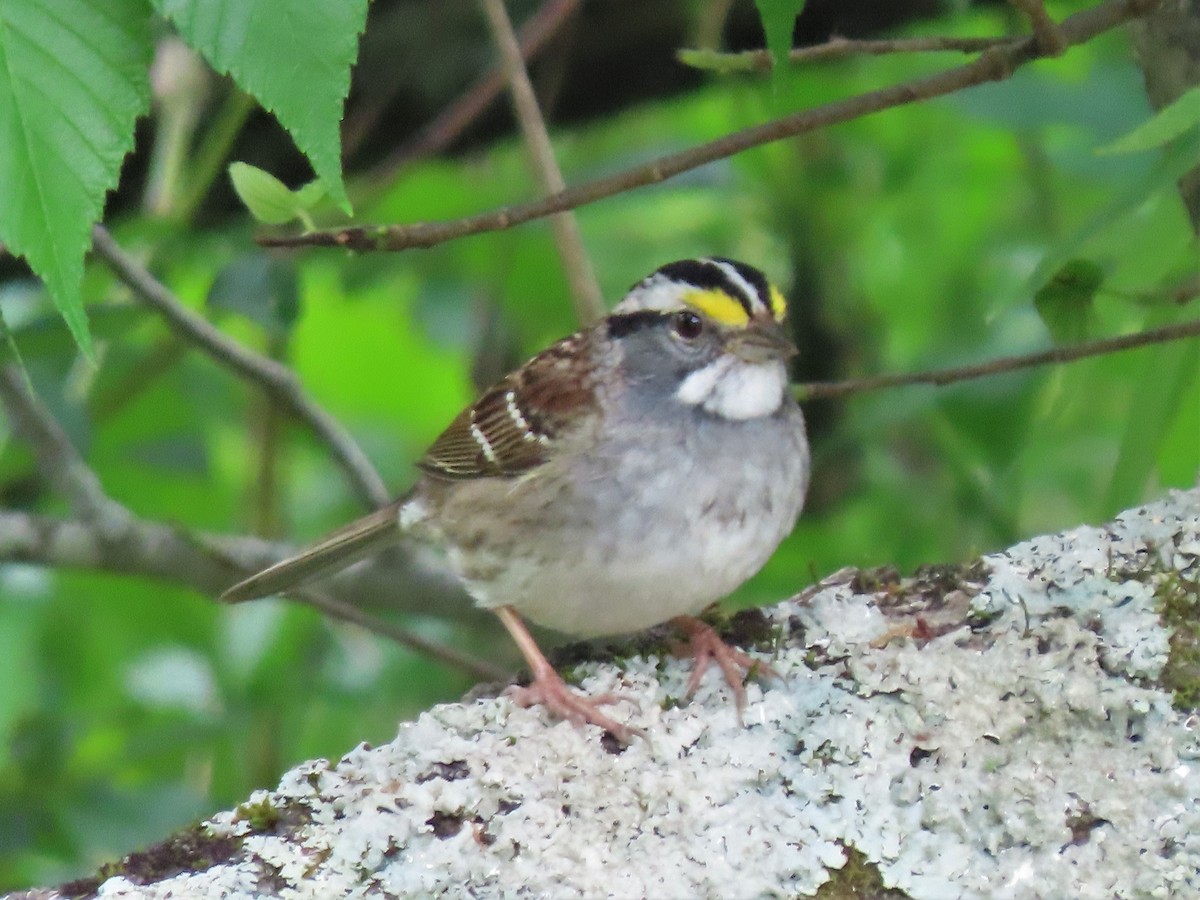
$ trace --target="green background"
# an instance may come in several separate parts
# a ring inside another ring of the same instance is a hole
[[[584,241],[610,303],[643,274],[672,259],[713,253],[741,258],[766,270],[786,291],[800,323],[820,336],[800,365],[832,378],[920,370],[1042,349],[1058,340],[1119,333],[1195,317],[1195,307],[1172,302],[1168,289],[1196,273],[1197,246],[1172,180],[1158,172],[1160,151],[1100,156],[1095,152],[1151,115],[1126,37],[1115,33],[1001,82],[786,141],[578,210]],[[11,564],[0,566],[0,890],[70,878],[273,783],[289,765],[393,737],[398,722],[470,688],[470,679],[364,632],[275,601],[231,609],[171,583]],[[939,388],[913,387],[870,393],[813,408],[814,484],[803,520],[764,571],[729,600],[730,607],[776,602],[840,567],[961,561],[1034,535],[1105,519],[1172,486],[1193,485],[1200,462],[1200,343],[1191,341]],[[109,219],[114,235],[190,305],[214,317],[228,334],[292,363],[310,392],[354,432],[397,495],[414,479],[413,460],[475,393],[471,375],[480,339],[508,366],[576,327],[547,223],[543,221],[418,252],[354,256],[319,249],[267,257],[252,244],[257,228],[246,215],[201,226],[142,213]],[[143,517],[233,533],[265,526],[299,542],[361,513],[327,454],[301,427],[282,426],[274,503],[256,501],[262,398],[197,353],[185,350],[153,377],[147,363],[170,339],[150,315],[118,320],[112,340],[97,327],[97,367],[82,364],[66,339],[33,341],[31,325],[54,313],[35,283],[16,279],[0,286],[0,301],[35,384],[112,495]],[[567,182],[578,182],[790,112],[943,68],[945,57],[876,57],[802,67],[779,76],[709,77],[701,89],[553,132]],[[519,140],[507,137],[451,160],[419,162],[385,184],[348,183],[358,222],[406,222],[452,218],[538,195]],[[11,436],[0,445],[4,505],[64,515],[62,501],[27,489],[33,459]],[[468,638],[447,618],[405,623],[426,636],[514,665],[503,629]],[[90,264],[83,285],[89,304],[126,298],[102,266]],[[966,34],[997,33],[993,14],[962,14],[937,24]],[[1033,296],[1070,262],[1062,289],[1038,308]],[[291,325],[264,300],[300,305]],[[1103,282],[1072,292],[1070,273]],[[315,211],[324,223],[338,222],[333,206]]]

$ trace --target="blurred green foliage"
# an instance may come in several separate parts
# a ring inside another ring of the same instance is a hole
[[[0,133],[3,137],[0,171],[4,202],[0,204],[0,237],[9,253],[20,254],[44,281],[77,342],[91,360],[91,342],[80,288],[89,233],[103,210],[106,194],[116,186],[126,154],[134,147],[134,122],[148,111],[154,74],[160,120],[189,124],[161,130],[158,176],[173,178],[186,155],[184,141],[200,109],[203,84],[160,55],[151,72],[160,26],[169,21],[181,39],[273,113],[310,161],[321,183],[286,201],[251,174],[259,207],[269,203],[291,209],[280,221],[289,221],[316,190],[329,195],[346,214],[351,210],[342,179],[339,124],[367,8],[365,0],[285,4],[262,0],[44,0],[35,4],[13,4],[0,7]],[[203,152],[190,161],[193,168],[205,169]]]
[[[655,266],[683,256],[721,254],[747,259],[789,288],[802,327],[817,329],[826,343],[808,354],[839,377],[934,368],[1044,348],[1057,337],[1102,336],[1197,316],[1170,291],[1197,271],[1197,247],[1161,151],[1102,156],[1094,152],[1150,117],[1124,37],[1112,34],[1006,81],[789,140],[578,211],[585,242],[610,300]],[[273,783],[288,765],[392,737],[398,722],[468,689],[470,680],[382,640],[275,601],[228,609],[166,582],[0,565],[0,889],[64,880]],[[1200,343],[1193,341],[940,388],[911,388],[853,397],[814,417],[814,485],[807,514],[764,572],[730,600],[732,606],[777,601],[841,566],[958,561],[1042,532],[1103,520],[1127,505],[1194,482],[1200,459]],[[315,250],[274,258],[253,249],[250,220],[204,229],[144,215],[111,223],[116,236],[186,301],[235,337],[294,365],[311,394],[352,429],[398,494],[412,480],[414,459],[473,394],[472,369],[485,354],[496,374],[576,326],[546,222],[405,254],[358,256]],[[42,291],[28,282],[0,285],[0,304],[39,391],[114,497],[144,517],[239,533],[261,522],[259,474],[261,398],[197,353],[178,346],[154,317],[118,304],[128,297],[100,265],[85,275],[99,366],[83,366]],[[778,76],[715,80],[692,94],[649,104],[554,135],[564,173],[574,183],[771,117],[937,69],[943,60],[886,56],[806,67]],[[349,182],[361,221],[398,222],[451,218],[537,195],[520,143],[512,139],[454,160],[422,162],[369,194]],[[279,446],[276,523],[286,537],[308,539],[360,513],[339,472],[305,430],[286,426]],[[0,429],[1,504],[63,513],[62,502],[30,487],[31,454]],[[448,644],[465,640],[450,620],[405,623]],[[1033,300],[1070,263],[1057,298],[1045,321]],[[995,33],[988,15],[962,14],[952,24],[964,34]],[[513,661],[499,627],[481,653]],[[1062,324],[1063,307],[1082,299],[1088,321]],[[334,208],[316,207],[314,217],[336,223]]]

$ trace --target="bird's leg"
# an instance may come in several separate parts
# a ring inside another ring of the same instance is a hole
[[[734,695],[738,719],[741,724],[745,698],[743,671],[747,674],[763,674],[773,677],[779,677],[768,665],[725,643],[712,626],[697,618],[689,616],[679,616],[670,620],[672,624],[685,633],[689,640],[691,652],[695,659],[695,667],[688,683],[687,696],[692,696],[699,686],[702,676],[711,662],[715,661],[721,670]]]
[[[623,725],[599,711],[599,704],[618,702],[619,698],[609,693],[589,698],[572,692],[538,647],[533,637],[515,610],[509,606],[501,606],[492,610],[502,622],[514,640],[529,666],[534,681],[527,687],[513,686],[505,692],[514,702],[523,707],[542,705],[552,713],[577,725],[590,723],[610,732],[623,743],[628,743],[632,735],[642,733],[637,729]]]

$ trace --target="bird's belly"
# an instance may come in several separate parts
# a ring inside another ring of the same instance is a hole
[[[608,480],[605,490],[563,491],[546,499],[537,521],[524,520],[525,541],[520,549],[479,535],[479,540],[451,542],[449,559],[481,607],[511,606],[534,623],[582,638],[639,631],[680,615],[693,614],[730,593],[760,569],[793,526],[801,508],[808,475],[807,450],[800,425],[791,452],[780,453],[777,441],[770,456],[751,451],[737,459],[707,460],[696,465],[723,466],[719,480],[661,466],[661,459],[647,455],[642,466],[623,449],[622,478]],[[586,471],[564,481],[569,484],[589,477]]]
[[[619,549],[600,540],[595,545],[566,548],[553,558],[509,559],[500,574],[486,584],[466,583],[483,606],[511,605],[524,616],[537,624],[582,638],[639,631],[680,615],[694,614],[737,588],[760,569],[787,530],[762,520],[742,528],[728,529],[718,536],[692,532],[673,541],[651,539]]]

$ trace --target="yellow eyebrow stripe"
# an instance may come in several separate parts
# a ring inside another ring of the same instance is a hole
[[[772,316],[781,323],[786,317],[787,311],[787,304],[786,300],[780,291],[772,285],[769,292],[769,299]]]
[[[749,316],[741,303],[723,291],[713,289],[692,291],[683,295],[683,302],[688,306],[702,313],[711,319],[721,324],[733,326],[746,326],[749,322]]]

